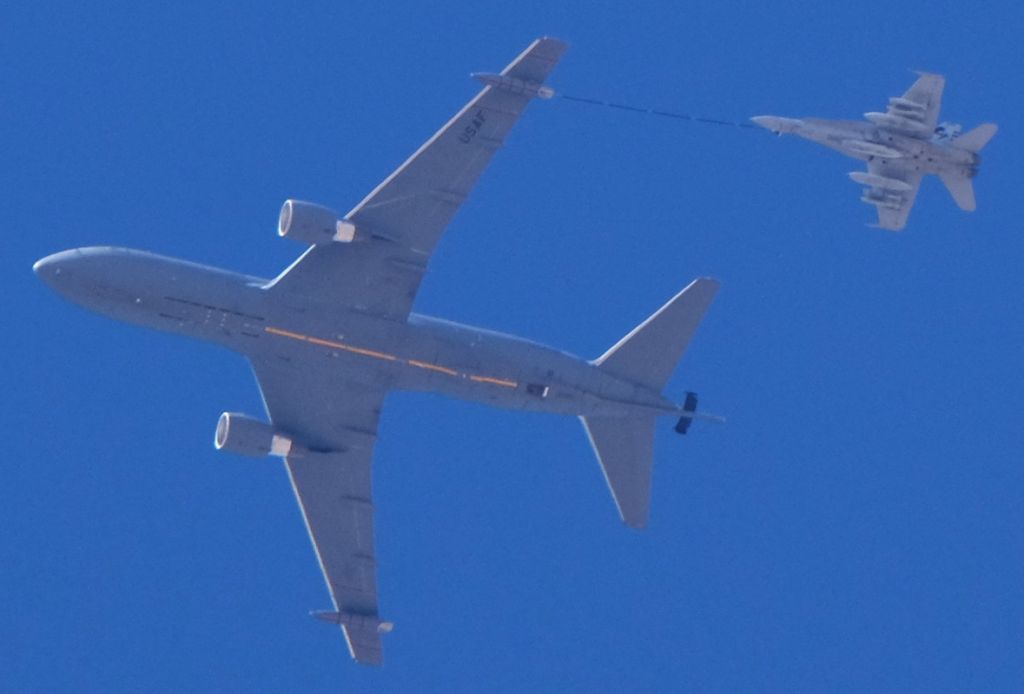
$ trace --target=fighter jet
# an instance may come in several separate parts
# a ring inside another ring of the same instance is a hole
[[[135,250],[101,247],[70,249],[39,260],[33,268],[39,277],[66,298],[109,317],[219,344],[249,359],[265,403],[266,419],[228,411],[220,416],[215,433],[215,448],[245,455],[282,457],[334,605],[313,615],[341,627],[353,658],[362,663],[382,663],[381,635],[392,627],[379,616],[371,485],[371,466],[381,410],[389,391],[431,391],[498,407],[573,415],[581,418],[623,522],[638,529],[648,520],[655,425],[659,417],[671,416],[682,434],[699,415],[692,392],[679,404],[661,393],[720,286],[714,279],[698,278],[598,358],[589,361],[527,340],[410,312],[435,244],[530,101],[553,94],[543,83],[566,48],[554,38],[537,39],[500,74],[478,73],[483,89],[415,153],[344,217],[321,205],[289,199],[281,210],[278,233],[309,247],[288,269],[269,280]]]
[[[947,122],[937,124],[945,78],[939,74],[919,73],[919,78],[901,97],[890,97],[886,112],[869,112],[864,114],[866,121],[785,118],[774,116],[756,116],[751,121],[778,134],[790,133],[821,144],[867,163],[867,170],[848,173],[852,180],[865,186],[860,200],[876,207],[878,216],[876,227],[896,231],[904,229],[924,174],[937,174],[961,210],[974,211],[977,205],[971,180],[977,173],[980,162],[979,152],[997,132],[996,124],[983,124],[961,136],[961,125]]]

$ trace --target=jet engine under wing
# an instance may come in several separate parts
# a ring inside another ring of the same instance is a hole
[[[288,362],[273,357],[250,359],[273,427],[291,436],[299,448],[284,460],[335,609],[314,615],[341,625],[353,659],[366,664],[382,663],[381,633],[391,626],[380,620],[378,611],[371,472],[377,425],[386,391],[326,374],[297,359]]]
[[[374,314],[402,320],[407,317],[427,263],[442,234],[536,91],[496,86],[487,86],[345,217],[355,227],[356,242],[315,245],[274,282],[271,287],[321,298]],[[558,62],[567,45],[547,37],[538,39],[500,73],[517,84],[540,85]]]
[[[904,184],[896,189],[883,185],[874,185],[866,189],[863,201],[876,206],[879,220],[877,227],[898,232],[904,228],[916,198],[923,176],[921,172],[886,164],[876,159],[868,162],[868,173],[882,179]]]

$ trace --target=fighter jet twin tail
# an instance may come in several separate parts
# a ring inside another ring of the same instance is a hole
[[[778,134],[791,133],[826,146],[867,163],[867,171],[856,171],[849,174],[852,180],[865,186],[861,200],[876,207],[878,215],[877,227],[897,231],[904,229],[924,174],[938,175],[959,207],[966,211],[975,211],[976,203],[971,180],[977,173],[980,162],[979,152],[997,132],[996,124],[983,124],[962,135],[960,126],[953,123],[938,123],[944,80],[942,75],[921,73],[915,83],[901,97],[891,97],[886,112],[865,112],[865,121],[785,118],[774,116],[759,116],[752,118],[753,122]]]
[[[382,635],[392,627],[379,616],[371,471],[380,413],[387,393],[394,390],[434,391],[495,406],[574,415],[581,419],[621,517],[628,526],[642,528],[648,519],[655,427],[658,417],[671,416],[682,434],[700,414],[692,392],[679,404],[661,393],[720,286],[714,279],[698,278],[599,357],[588,361],[529,341],[412,312],[413,301],[436,244],[494,154],[533,98],[549,98],[554,92],[543,83],[566,49],[558,39],[537,39],[500,74],[478,73],[485,87],[414,154],[345,216],[317,204],[289,200],[281,211],[278,234],[307,246],[302,256],[276,278],[268,280],[134,250],[104,247],[72,249],[43,258],[33,266],[39,277],[70,300],[113,318],[220,344],[248,358],[264,398],[266,420],[226,411],[216,424],[215,447],[246,455],[282,457],[330,593],[333,607],[313,615],[341,628],[353,658],[370,665],[382,663]],[[991,137],[995,126],[984,126],[956,140],[932,135],[943,80],[925,75],[904,98],[892,101],[888,114],[871,114],[872,125],[763,117],[757,122],[780,132],[795,132],[869,161],[869,172],[856,179],[870,186],[865,198],[878,206],[883,226],[900,229],[923,172],[939,173],[964,207],[973,207],[969,181],[977,165],[976,151]]]

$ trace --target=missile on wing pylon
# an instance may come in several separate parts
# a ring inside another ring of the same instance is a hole
[[[846,147],[851,151],[857,154],[872,157],[877,157],[885,159],[896,159],[903,156],[899,150],[877,143],[856,139],[842,140],[842,145]]]
[[[887,190],[903,192],[911,190],[912,186],[904,181],[897,179],[887,177],[872,173],[859,171],[855,171],[848,174],[851,179],[856,182],[864,185]]]
[[[922,122],[923,113],[909,111],[898,116],[890,113],[868,112],[864,114],[865,119],[881,127],[912,132],[931,132],[930,128]]]
[[[888,103],[892,106],[899,109],[907,111],[923,112],[926,107],[924,104],[901,97],[890,97]]]
[[[886,209],[899,210],[903,202],[903,198],[901,195],[889,193],[875,193],[869,190],[861,197],[861,201],[865,203],[875,205]]]

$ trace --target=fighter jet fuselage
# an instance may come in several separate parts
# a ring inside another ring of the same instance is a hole
[[[813,118],[798,119],[773,116],[752,117],[753,122],[778,134],[793,134],[867,163],[867,171],[856,171],[848,174],[852,180],[865,186],[861,200],[878,208],[878,227],[896,231],[903,229],[924,175],[938,175],[958,206],[965,211],[973,211],[977,205],[971,180],[977,174],[980,161],[979,152],[997,131],[995,124],[984,124],[960,136],[960,126],[952,123],[938,123],[944,79],[941,75],[922,73],[916,82],[902,96],[890,98],[886,112],[866,112],[863,120],[832,120]]]
[[[756,118],[755,122],[779,133],[793,134],[833,149],[847,156],[867,162],[877,159],[901,168],[926,174],[954,174],[970,178],[976,175],[981,160],[978,154],[951,146],[931,133],[926,134],[888,129],[868,122],[835,120],[813,118],[789,119],[766,116]]]

